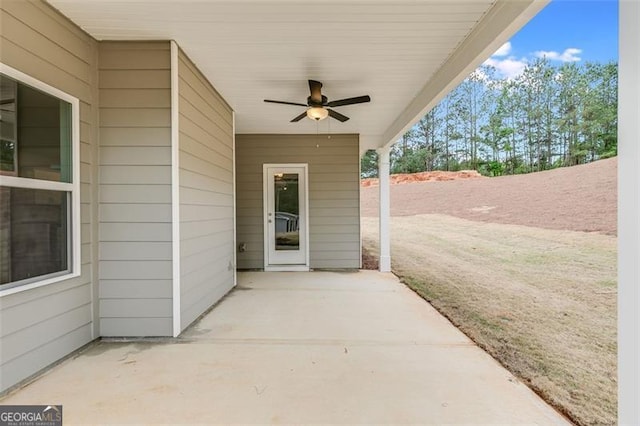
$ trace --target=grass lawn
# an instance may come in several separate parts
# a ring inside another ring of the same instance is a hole
[[[617,240],[615,236],[581,232],[550,230],[522,226],[476,222],[444,215],[426,214],[391,218],[393,271],[409,286],[429,302],[476,342],[553,405],[580,425],[615,424],[617,408],[617,331],[616,312],[617,286]],[[363,239],[365,248],[377,254],[377,219],[365,217],[363,221]]]

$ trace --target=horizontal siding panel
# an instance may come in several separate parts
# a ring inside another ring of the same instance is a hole
[[[316,180],[311,180],[310,178],[309,187],[310,192],[319,191],[331,192],[335,190],[344,191],[352,191],[359,197],[359,181],[355,180],[350,182],[327,182]]]
[[[354,147],[322,148],[299,146],[292,144],[286,148],[277,148],[268,144],[264,146],[253,146],[249,149],[238,149],[237,153],[243,157],[257,157],[274,158],[274,155],[294,155],[301,159],[301,162],[307,162],[306,159],[311,163],[312,161],[322,159],[323,157],[332,158],[346,157],[352,159],[354,151]]]
[[[162,165],[171,166],[171,147],[102,147],[100,155],[101,165],[154,165]]]
[[[3,13],[0,23],[3,30],[3,37],[22,47],[48,62],[54,64],[64,64],[64,70],[76,76],[80,80],[86,83],[90,83],[91,79],[91,67],[88,62],[91,56],[78,57],[62,46],[55,43],[48,38],[39,33],[18,20],[9,14]]]
[[[170,50],[170,42],[166,41],[101,41],[101,53],[108,51],[117,51],[124,52],[129,51],[139,53],[146,51],[165,51],[168,55]]]
[[[133,89],[171,89],[170,74],[169,70],[146,69],[144,70],[128,69],[110,70],[101,69],[98,76],[100,89],[122,89],[126,88]]]
[[[180,115],[179,124],[180,134],[185,135],[201,144],[203,144],[214,150],[231,161],[233,154],[232,146],[232,141],[227,141],[225,138],[231,139],[231,135],[211,134],[207,128],[202,126],[202,124],[193,121],[193,117],[181,113]],[[216,141],[215,146],[209,146],[209,141]],[[180,148],[183,148],[182,143]]]
[[[216,180],[223,183],[231,183],[233,179],[231,170],[220,167],[216,165],[204,158],[198,157],[189,153],[180,151],[180,165],[181,170],[187,170]]]
[[[45,343],[13,360],[2,365],[2,375],[0,375],[0,388],[5,389],[16,384],[30,375],[34,374],[88,343],[92,340],[91,329],[91,325],[87,324],[76,329],[55,339]]]
[[[101,223],[99,227],[100,237],[100,241],[105,242],[171,242],[171,224],[161,223]]]
[[[41,322],[55,317],[61,314],[85,305],[90,301],[90,284],[80,285],[51,295],[46,298],[33,299],[26,303],[9,307],[4,306],[0,311],[0,315],[2,326],[0,330],[2,337],[24,330]]]
[[[181,71],[179,74],[180,81],[187,84],[197,94],[207,94],[207,96],[201,96],[201,98],[214,108],[219,114],[230,126],[232,122],[232,109],[215,89],[199,71],[193,63],[182,55],[179,55],[179,68]],[[180,85],[180,90],[181,94],[187,97],[191,97],[186,87]]]
[[[216,135],[220,135],[220,142],[230,147],[229,141],[231,137],[233,130],[232,124],[220,115],[222,114],[209,104],[190,87],[181,81],[180,91],[181,93],[179,101],[179,111],[184,117],[188,117],[192,120],[199,123],[201,127],[205,129],[210,133]],[[229,115],[227,112],[223,114]]]
[[[102,318],[100,328],[101,335],[108,337],[143,337],[166,336],[172,336],[172,318]]]
[[[186,187],[182,185],[180,187],[180,204],[200,205],[226,206],[233,202],[233,197],[231,193],[232,189],[232,185],[225,185],[225,187],[216,192],[211,192],[211,190],[204,190]]]
[[[171,108],[171,94],[170,90],[164,89],[101,89],[99,92],[101,108]]]
[[[168,261],[101,261],[100,279],[167,279],[171,278],[172,270],[172,262]]]
[[[233,207],[231,206],[222,207],[218,206],[196,205],[182,205],[180,211],[180,222],[196,222],[206,220],[213,220],[229,218],[233,216]]]
[[[333,226],[352,225],[359,228],[359,217],[347,216],[348,217],[332,216],[310,216],[309,221],[311,227],[320,226]]]
[[[313,218],[326,217],[342,217],[357,218],[359,214],[359,207],[351,208],[347,207],[343,207],[339,201],[334,208],[319,208],[317,207],[312,210]]]
[[[311,260],[311,268],[318,269],[338,269],[342,268],[347,269],[356,269],[360,268],[360,259],[347,260],[343,259],[319,260]]]
[[[181,238],[189,239],[204,234],[211,234],[226,231],[233,229],[233,219],[230,217],[224,219],[193,222],[187,222],[181,223],[180,230],[181,228]]]
[[[100,213],[101,221],[105,223],[112,222],[146,223],[170,223],[172,219],[171,205],[166,204],[100,204]]]
[[[228,262],[222,262],[222,266],[220,266],[220,259],[231,259],[230,253],[233,252],[232,240],[228,240],[223,244],[211,247],[194,254],[187,256],[181,256],[181,262],[180,264],[182,276],[187,276],[196,271],[211,270],[216,269],[216,264],[218,264],[219,269],[228,269],[229,265]],[[183,283],[180,284],[186,291],[192,283],[192,280],[187,280]]]
[[[172,298],[162,299],[155,298],[143,299],[131,299],[125,298],[123,299],[101,299],[99,305],[102,318],[120,318],[124,317],[129,318],[161,317],[172,318]]]
[[[233,282],[231,278],[226,281],[221,283],[210,292],[200,299],[196,299],[196,302],[182,311],[181,316],[182,322],[184,329],[197,319],[201,314],[220,300],[233,288]]]
[[[105,108],[107,109],[100,108],[101,127],[126,127],[139,128],[156,127],[165,128],[170,127],[170,109],[161,108],[155,109],[117,108]]]
[[[223,193],[227,195],[232,195],[232,188],[231,184],[232,180],[231,174],[228,181],[225,177],[225,179],[218,179],[188,170],[184,169],[180,169],[179,173],[180,179],[180,185],[183,187],[192,188],[196,188],[201,191],[208,192],[219,192],[224,191]]]
[[[118,241],[116,242],[101,242],[99,245],[100,260],[132,260],[136,261],[149,260],[172,260],[172,244],[169,242],[128,242]]]
[[[310,245],[310,250],[314,252],[328,252],[330,253],[342,251],[358,251],[359,253],[360,247],[359,242],[323,242],[313,241]]]
[[[163,185],[171,185],[171,166],[159,166],[155,165],[149,166],[142,166],[138,165],[134,166],[110,165],[112,166],[104,166],[100,167],[100,181],[102,185],[121,184],[133,184],[142,185],[146,184]]]
[[[181,258],[190,256],[204,251],[212,247],[219,247],[225,244],[228,244],[233,241],[233,230],[227,230],[212,234],[196,236],[187,240],[181,236],[180,252]]]
[[[337,233],[339,234],[332,233],[310,233],[310,239],[312,242],[312,244],[349,243],[357,243],[359,246],[360,240],[360,235],[356,230],[352,233]]]
[[[100,291],[99,296],[102,300],[111,298],[116,299],[121,298],[137,299],[135,298],[150,299],[171,298],[173,289],[172,284],[172,280],[168,279],[138,280],[112,280],[102,279],[100,282]]]
[[[75,308],[42,322],[33,325],[27,328],[11,334],[3,336],[2,343],[0,347],[0,358],[2,365],[25,353],[33,350],[45,343],[91,323],[92,319],[90,302]]]
[[[82,82],[70,73],[67,72],[57,64],[53,64],[47,61],[7,39],[6,40],[3,35],[0,39],[1,50],[0,48],[0,61],[13,67],[20,70],[29,70],[29,74],[35,78],[83,100],[90,101],[91,97],[91,89],[89,84]]]
[[[197,140],[193,138],[189,135],[181,131],[180,136],[180,152],[188,153],[199,158],[205,157],[211,163],[226,170],[231,170],[232,161],[228,154],[227,150],[218,148],[220,147],[210,146],[213,144]]]
[[[222,297],[233,286],[233,209],[232,116],[231,111],[211,86],[181,51],[178,68],[179,76],[179,155],[180,177],[181,293],[181,327],[186,327],[203,312]]]
[[[314,235],[319,233],[336,235],[353,233],[354,234],[359,234],[359,226],[349,225],[322,225],[316,224],[311,228]]]
[[[158,50],[147,49],[139,50],[123,49],[122,44],[118,42],[119,46],[110,49],[105,45],[100,54],[100,68],[103,70],[119,70],[123,69],[134,70],[170,70],[170,60],[169,43],[166,43],[168,49]]]
[[[151,128],[119,128],[100,128],[100,144],[104,147],[110,147],[114,146],[125,147],[162,146],[170,147],[171,143],[171,130],[169,127]]]
[[[313,194],[313,200],[352,200],[359,199],[359,191],[343,190],[333,190],[331,191],[315,191]]]
[[[337,206],[342,209],[343,208],[347,209],[352,208],[357,209],[359,213],[360,199],[346,199],[336,200],[318,199],[309,200],[309,205],[311,210],[324,209],[331,209]]]
[[[92,56],[94,47],[92,41],[88,35],[79,28],[70,24],[67,19],[51,9],[46,4],[38,5],[40,4],[24,1],[3,1],[2,8],[9,13],[31,28],[35,28],[48,39],[65,48],[79,58],[83,58],[87,63]]]
[[[170,185],[102,185],[100,193],[100,201],[104,203],[149,203],[154,204],[171,203],[171,189]]]

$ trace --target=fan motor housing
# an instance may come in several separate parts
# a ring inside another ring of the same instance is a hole
[[[315,107],[327,105],[328,99],[325,95],[322,95],[322,99],[321,103],[317,103],[312,100],[311,96],[307,97],[307,105],[311,107]]]

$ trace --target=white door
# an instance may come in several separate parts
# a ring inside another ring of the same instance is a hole
[[[308,270],[308,229],[307,174],[307,164],[265,164],[263,169],[264,173],[265,257],[265,270]]]

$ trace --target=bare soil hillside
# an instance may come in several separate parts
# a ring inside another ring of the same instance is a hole
[[[615,235],[617,226],[617,157],[588,164],[523,175],[484,178],[415,182],[391,185],[391,216],[408,216],[422,214],[443,214],[476,221],[522,225],[542,228],[594,232]],[[378,186],[362,186],[362,216],[377,217]]]

